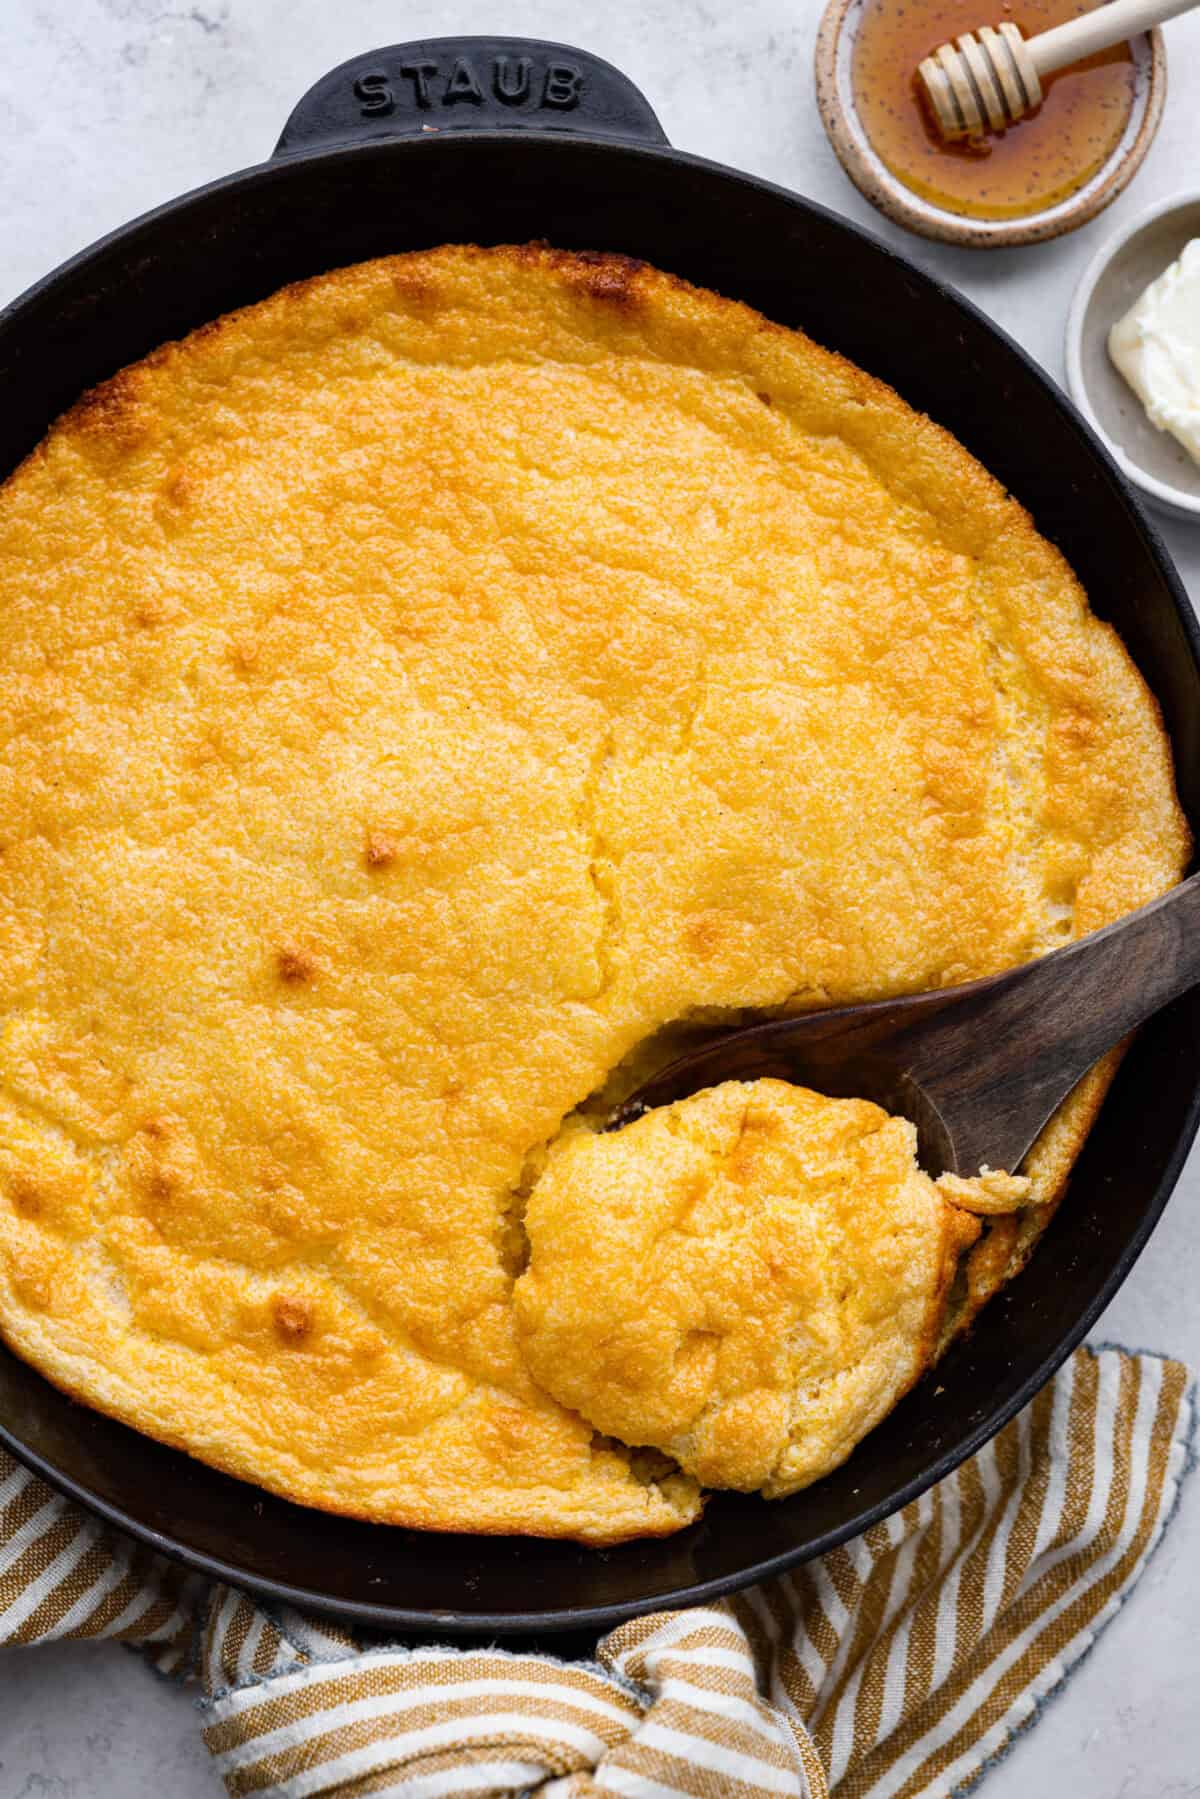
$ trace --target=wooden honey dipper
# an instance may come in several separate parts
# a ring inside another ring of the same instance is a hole
[[[1043,77],[1192,9],[1200,0],[1108,0],[1087,13],[1026,40],[1017,26],[1010,22],[965,33],[921,61],[918,72],[934,120],[945,139],[977,138],[1012,125],[1041,103]]]

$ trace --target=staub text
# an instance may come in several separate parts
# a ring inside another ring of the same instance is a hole
[[[498,55],[489,59],[459,56],[451,60],[422,59],[404,63],[392,71],[368,71],[357,78],[353,89],[364,117],[378,116],[414,106],[418,111],[479,105],[488,97],[513,108],[572,110],[580,103],[583,87],[583,72],[575,65],[564,62],[540,63],[530,56]]]

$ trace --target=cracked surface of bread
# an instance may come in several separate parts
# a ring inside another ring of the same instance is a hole
[[[1113,918],[1173,883],[1187,851],[1155,703],[1059,555],[960,445],[863,372],[750,310],[614,256],[447,247],[340,270],[286,290],[157,352],[79,402],[0,491],[0,1328],[9,1345],[78,1397],[223,1468],[309,1504],[408,1525],[614,1539],[675,1529],[698,1512],[695,1481],[651,1478],[536,1384],[514,1339],[512,1199],[528,1157],[640,1041],[693,1009],[865,999],[983,975]],[[1052,1126],[1044,1156],[1058,1180],[1085,1128],[1096,1086]]]
[[[513,1290],[518,1342],[538,1383],[600,1430],[626,1442],[661,1449],[704,1485],[787,1495],[837,1467],[931,1363],[958,1259],[979,1237],[980,1226],[915,1165],[915,1127],[866,1101],[828,1098],[776,1080],[726,1083],[644,1116],[616,1133],[565,1135],[553,1149],[527,1203],[530,1263]],[[977,1183],[961,1181],[959,1200],[973,1200]]]

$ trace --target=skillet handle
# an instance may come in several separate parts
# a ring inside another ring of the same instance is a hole
[[[284,156],[323,147],[452,130],[492,130],[569,131],[591,137],[662,144],[668,142],[650,105],[631,81],[606,61],[568,46],[521,38],[456,37],[435,39],[384,48],[351,59],[320,79],[303,97],[288,119],[273,155]]]

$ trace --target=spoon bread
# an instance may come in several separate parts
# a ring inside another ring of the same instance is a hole
[[[156,352],[83,398],[0,491],[0,1328],[8,1345],[75,1397],[201,1459],[299,1502],[394,1525],[613,1541],[677,1530],[699,1514],[701,1480],[560,1404],[522,1352],[512,1300],[529,1252],[522,1214],[548,1151],[586,1101],[683,1020],[910,993],[1012,966],[1129,911],[1177,881],[1189,850],[1155,700],[1055,548],[959,443],[862,370],[745,307],[614,255],[450,246],[339,270],[278,293]],[[1102,1095],[1112,1059],[1079,1087],[1032,1153],[1028,1204],[985,1223],[921,1327],[921,1361],[1022,1262],[1055,1202]]]

